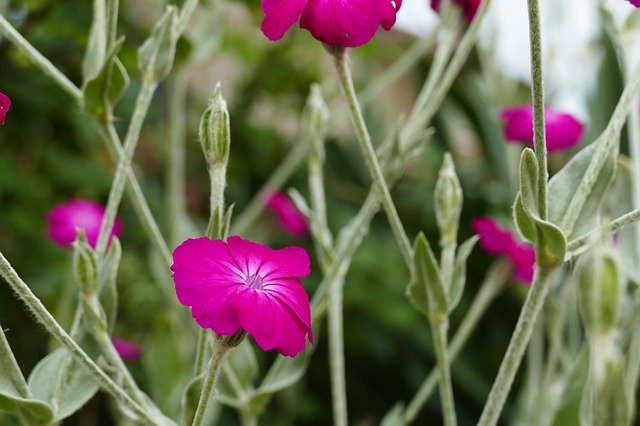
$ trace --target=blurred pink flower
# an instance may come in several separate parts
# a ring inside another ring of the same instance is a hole
[[[358,47],[368,42],[375,34],[379,26],[388,31],[395,24],[396,14],[401,5],[401,0],[262,0],[261,8],[265,15],[261,28],[265,36],[272,41],[279,40],[292,25],[299,21],[300,27],[309,30],[313,37],[327,44],[348,47]]]
[[[172,268],[177,296],[181,304],[191,307],[192,316],[202,328],[209,328],[219,335],[233,335],[242,329],[252,336],[260,348],[267,350],[275,349],[283,355],[293,357],[305,349],[307,336],[313,345],[309,299],[299,279],[310,274],[310,260],[306,251],[299,247],[287,247],[277,250],[232,235],[226,242],[205,237],[187,240],[174,250]]]
[[[640,8],[640,0],[628,0],[631,4],[637,8]]]
[[[84,229],[89,244],[94,248],[96,246],[102,222],[105,212],[105,208],[101,205],[90,200],[77,198],[73,198],[64,203],[58,204],[51,209],[47,215],[48,229],[48,236],[55,243],[61,246],[70,246],[75,241],[77,234],[76,228],[80,228]],[[120,218],[116,218],[110,237],[110,241],[115,236],[121,236],[122,224]]]
[[[308,234],[308,225],[307,218],[300,212],[292,201],[286,194],[279,192],[272,192],[267,195],[266,204],[265,202],[266,208],[276,214],[281,225],[287,232],[294,236],[303,236]]]
[[[463,17],[466,23],[470,23],[474,18],[480,5],[481,0],[453,0],[453,4],[455,4],[462,8]],[[441,0],[430,0],[431,7],[435,12],[440,13],[440,8]]]
[[[135,343],[131,341],[119,338],[114,337],[111,339],[114,347],[122,359],[122,360],[127,361],[133,362],[139,360],[141,356],[141,350],[139,346]]]
[[[583,124],[570,114],[557,111],[548,107],[545,110],[545,125],[547,149],[549,153],[569,149],[578,144],[581,140],[584,128]],[[500,116],[504,123],[503,133],[506,140],[513,143],[528,142],[531,146],[533,142],[533,112],[531,104],[502,109]]]
[[[9,111],[11,105],[11,101],[9,97],[4,94],[5,93],[0,92],[0,125],[4,124],[6,115]]]
[[[478,234],[481,247],[490,254],[507,256],[513,264],[515,269],[514,277],[518,280],[529,285],[533,279],[533,275],[535,259],[535,252],[531,246],[525,243],[519,242],[513,233],[506,229],[501,227],[495,220],[489,217],[481,217],[473,220],[471,225],[473,230]]]

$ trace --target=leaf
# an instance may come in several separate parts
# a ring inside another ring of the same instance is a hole
[[[404,415],[404,411],[405,407],[403,402],[398,402],[387,412],[381,421],[380,426],[405,426]]]
[[[232,351],[224,365],[218,386],[219,398],[222,403],[236,407],[240,407],[245,404],[251,391],[252,391],[254,382],[259,372],[258,366],[254,351],[249,341],[245,338],[238,347]]]
[[[95,77],[104,63],[106,54],[107,20],[106,16],[107,12],[106,0],[94,0],[92,25],[90,29],[87,47],[84,56],[82,66],[82,73],[85,81]]]
[[[29,386],[34,396],[41,400],[51,402],[54,407],[57,403],[54,420],[59,421],[73,414],[95,395],[98,389],[99,385],[85,367],[79,364],[70,357],[66,349],[59,348],[40,361],[33,369],[28,380]],[[66,377],[62,378],[63,371],[67,373]],[[58,383],[60,383],[60,388],[56,389]]]
[[[25,415],[38,424],[49,424],[53,419],[54,414],[53,407],[47,403],[33,398],[28,398],[23,395],[14,384],[5,372],[4,365],[0,370],[0,412],[3,411],[12,413]]]
[[[204,374],[201,374],[191,380],[185,388],[182,398],[181,404],[182,406],[181,425],[190,425],[193,421],[199,400]],[[220,404],[212,400],[208,405],[203,422],[205,425],[215,424],[220,412]],[[212,399],[216,394],[212,392]]]
[[[176,6],[167,6],[165,12],[157,22],[153,29],[151,34],[140,47],[138,51],[138,67],[141,72],[146,78],[150,78],[155,82],[159,82],[167,76],[173,64],[175,54],[177,39],[177,28],[178,20]]]
[[[549,182],[549,221],[558,224],[563,224],[565,215],[583,180],[587,179],[586,172],[591,162],[596,160],[595,155],[604,140],[599,139],[575,155]],[[593,184],[588,190],[585,202],[574,224],[570,224],[562,230],[572,229],[567,233],[567,238],[574,239],[594,229],[599,225],[600,217],[600,207],[614,176],[616,168],[617,144],[613,143],[611,150],[607,154],[602,168]]]
[[[111,241],[108,251],[100,267],[98,277],[98,287],[100,303],[106,315],[108,331],[112,331],[116,320],[118,300],[116,280],[122,252],[120,243],[118,238],[114,237]]]
[[[412,304],[420,311],[429,316],[435,311],[445,314],[448,310],[448,300],[441,277],[438,265],[428,242],[422,231],[415,240],[413,251],[414,261],[414,266],[413,277],[407,288],[405,293],[409,298]]]
[[[259,387],[254,393],[253,400],[262,395],[267,395],[275,393],[288,387],[294,384],[303,376],[307,369],[313,350],[308,349],[303,352],[294,358],[286,357],[278,358],[266,375]]]
[[[478,236],[473,236],[465,241],[458,250],[456,257],[454,269],[451,286],[449,290],[449,298],[450,302],[449,307],[449,311],[454,310],[461,298],[463,293],[466,280],[466,266],[467,260],[479,238]]]
[[[520,189],[521,201],[525,211],[531,215],[539,215],[538,206],[538,178],[539,166],[534,151],[529,148],[525,148],[522,152],[519,167]]]
[[[514,221],[517,229],[519,233],[524,239],[530,243],[534,244],[536,239],[536,230],[535,223],[529,216],[525,210],[520,193],[518,193],[516,200],[513,207],[513,211]]]

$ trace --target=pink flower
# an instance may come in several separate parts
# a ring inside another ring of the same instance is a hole
[[[135,343],[131,341],[119,338],[113,337],[112,339],[112,343],[114,347],[120,356],[124,361],[129,361],[133,362],[139,360],[141,356],[141,350],[139,346]]]
[[[225,241],[206,238],[188,239],[175,249],[173,256],[174,262],[171,268],[178,298],[183,305],[191,307],[192,316],[201,327],[211,329],[219,335],[233,335],[242,329],[252,336],[260,348],[267,350],[275,349],[283,355],[294,357],[306,348],[306,335],[313,344],[310,308],[308,296],[299,279],[310,274],[310,260],[306,251],[299,247],[288,247],[277,250],[232,235]]]
[[[286,194],[279,192],[272,192],[267,196],[266,207],[277,215],[279,221],[284,229],[293,236],[305,236],[308,232],[308,227],[307,218],[297,209],[295,205]]]
[[[308,30],[317,39],[327,44],[348,47],[358,47],[368,42],[375,34],[379,26],[388,31],[395,24],[396,14],[401,5],[401,0],[262,0],[261,8],[265,15],[261,28],[265,36],[272,41],[281,39],[287,30],[295,23],[299,21],[300,27]]]
[[[637,8],[640,8],[640,0],[628,0],[631,4]]]
[[[9,97],[4,94],[5,93],[0,92],[0,125],[4,124],[6,115],[7,114],[9,110],[11,105],[11,101]]]
[[[584,128],[583,124],[571,115],[557,111],[547,107],[545,110],[545,124],[547,149],[549,153],[569,149],[580,143]],[[533,111],[531,105],[523,105],[504,109],[500,112],[500,116],[504,123],[503,133],[506,140],[513,143],[526,142],[531,145],[533,142]]]
[[[105,212],[105,208],[101,205],[90,200],[74,198],[66,202],[55,206],[47,213],[48,231],[48,236],[55,243],[61,246],[70,246],[75,241],[77,234],[77,229],[82,228],[87,236],[88,242],[94,249],[96,246],[102,222]],[[122,229],[122,223],[120,218],[116,218],[110,237],[110,241],[115,236],[120,236]]]
[[[508,230],[502,227],[493,219],[489,217],[484,217],[473,220],[471,227],[478,235],[480,239],[480,244],[488,253],[498,255],[505,255],[510,259],[515,268],[515,278],[523,283],[530,284],[533,278],[534,265],[535,261],[535,252],[531,246],[525,243],[519,242],[515,236]]]
[[[464,20],[468,23],[471,23],[475,16],[482,0],[453,0],[453,3],[459,6],[462,10]],[[431,7],[435,12],[439,13],[441,0],[430,0]]]

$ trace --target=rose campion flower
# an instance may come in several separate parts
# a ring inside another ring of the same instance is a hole
[[[0,92],[0,125],[4,124],[6,116],[9,110],[11,105],[11,101],[9,97],[4,94],[5,93]]]
[[[478,234],[481,247],[490,254],[499,255],[505,255],[513,263],[515,270],[514,275],[517,280],[530,285],[533,278],[534,265],[535,261],[535,251],[530,245],[518,241],[514,234],[508,230],[501,227],[494,219],[488,217],[474,218],[471,227]]]
[[[580,143],[584,128],[583,124],[570,114],[560,112],[548,107],[545,110],[545,125],[547,149],[549,153],[569,149]],[[513,143],[527,142],[531,145],[533,142],[533,109],[531,105],[522,105],[504,109],[500,112],[500,116],[504,124],[503,133],[506,140]]]
[[[77,228],[84,229],[88,242],[91,247],[95,248],[99,236],[101,224],[105,214],[105,208],[101,205],[93,201],[79,198],[73,198],[66,202],[55,206],[47,213],[48,231],[48,236],[55,243],[64,247],[71,246],[75,240],[77,235]],[[110,236],[110,240],[115,236],[120,236],[122,229],[122,221],[117,216]]]
[[[114,347],[122,359],[123,361],[132,362],[139,360],[141,356],[141,350],[139,346],[135,343],[131,341],[120,338],[114,337],[112,339],[112,343]]]
[[[482,0],[452,0],[452,3],[458,6],[462,9],[463,17],[466,23],[471,23],[475,16]],[[430,0],[430,4],[433,10],[438,13],[440,12],[440,8],[441,0]]]
[[[638,8],[640,8],[640,0],[626,0],[630,3],[635,7]]]
[[[283,355],[293,357],[305,349],[307,337],[313,345],[309,299],[299,278],[310,274],[310,260],[306,251],[299,247],[287,247],[278,250],[231,235],[226,241],[214,240],[204,237],[186,240],[174,250],[172,270],[177,296],[181,304],[191,307],[192,316],[201,328],[208,328],[220,335],[233,335],[242,330],[250,334],[261,349],[266,350],[275,349]]]
[[[281,225],[287,232],[294,236],[305,236],[308,232],[308,227],[307,218],[300,212],[292,201],[286,194],[279,192],[273,192],[268,194],[265,205],[267,209],[268,209],[276,214]]]
[[[329,45],[349,47],[357,47],[366,43],[373,37],[380,26],[387,31],[391,29],[395,23],[397,12],[401,5],[401,0],[262,0],[261,8],[265,15],[261,28],[265,36],[272,41],[281,39],[289,28],[298,21],[301,28],[307,29],[315,38]]]

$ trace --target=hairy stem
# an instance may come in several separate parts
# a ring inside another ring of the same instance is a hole
[[[444,426],[453,426],[457,425],[454,400],[450,372],[450,358],[447,349],[448,318],[430,318],[431,327],[435,350],[436,355],[441,407],[444,419]]]
[[[193,421],[191,426],[201,426],[203,423],[205,414],[212,394],[215,390],[217,386],[217,382],[225,360],[228,354],[233,348],[225,345],[218,342],[215,347],[208,366],[208,369],[203,381],[202,388],[197,407]]]

